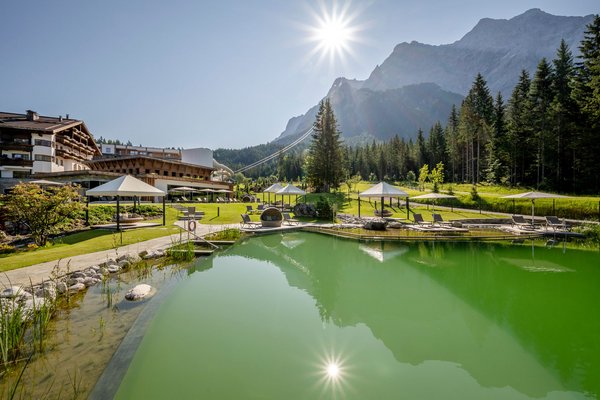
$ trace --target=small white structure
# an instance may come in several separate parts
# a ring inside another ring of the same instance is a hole
[[[359,192],[359,197],[381,197],[381,216],[385,215],[384,214],[384,198],[388,197],[391,198],[405,197],[408,198],[408,194],[400,189],[385,182],[380,182],[372,187],[360,193]],[[359,202],[359,217],[360,215],[360,200]]]
[[[118,231],[120,228],[120,197],[132,197],[136,196],[145,197],[163,197],[163,225],[166,225],[165,192],[129,175],[125,175],[92,189],[86,190],[86,196],[91,197],[116,197],[117,207],[117,214],[116,219]]]

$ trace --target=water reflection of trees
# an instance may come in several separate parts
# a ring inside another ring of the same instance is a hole
[[[435,351],[441,351],[442,359],[460,364],[483,385],[497,387],[510,385],[531,396],[545,395],[544,389],[530,384],[517,382],[516,373],[512,375],[514,382],[505,380],[507,375],[485,370],[485,361],[465,359],[466,346],[484,346],[494,329],[498,328],[513,338],[548,370],[557,374],[565,388],[600,393],[596,377],[600,375],[600,350],[597,338],[600,333],[600,317],[591,305],[598,304],[597,286],[600,281],[600,272],[594,267],[595,253],[570,250],[563,254],[560,249],[536,248],[533,254],[531,247],[483,243],[431,243],[407,244],[386,243],[379,249],[384,253],[398,251],[398,246],[404,246],[401,257],[371,257],[367,252],[357,250],[361,243],[322,236],[296,233],[295,242],[302,236],[303,242],[292,247],[269,245],[247,246],[256,258],[269,260],[284,272],[290,284],[304,290],[314,298],[321,318],[342,327],[363,322],[391,350],[399,361],[419,364],[435,356]],[[439,326],[436,321],[452,315],[466,326],[468,339],[460,339],[461,331],[442,333],[422,332],[432,338],[431,348],[407,347],[406,341],[426,327]],[[423,291],[434,288],[438,300],[464,303],[464,307],[448,307],[428,301],[423,296]],[[455,345],[456,349],[444,348]]]

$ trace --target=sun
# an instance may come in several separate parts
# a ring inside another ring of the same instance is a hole
[[[334,17],[326,16],[325,20],[321,21],[321,25],[315,29],[315,39],[318,43],[318,47],[322,48],[326,52],[336,52],[338,53],[347,50],[349,43],[352,39],[352,31],[348,26],[347,22]]]
[[[319,10],[309,10],[313,18],[313,24],[305,27],[308,32],[307,41],[315,45],[309,56],[318,55],[321,61],[328,58],[331,65],[338,61],[344,63],[347,56],[353,54],[353,45],[361,40],[359,33],[364,27],[357,24],[357,19],[362,9],[355,7],[353,8],[351,2],[347,1],[341,5],[334,1],[330,8],[326,8],[325,3],[320,3]]]

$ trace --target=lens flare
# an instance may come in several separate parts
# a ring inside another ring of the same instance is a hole
[[[357,19],[365,6],[353,7],[351,2],[347,1],[340,5],[337,1],[333,1],[331,8],[326,7],[324,3],[320,3],[320,7],[315,10],[311,9],[310,12],[314,21],[312,25],[306,25],[303,27],[308,33],[307,42],[314,44],[314,48],[308,55],[309,59],[318,54],[319,62],[329,59],[330,66],[340,61],[342,65],[345,64],[347,56],[354,56],[353,51],[353,43],[362,42],[359,32],[365,28],[358,24]]]
[[[332,362],[333,363],[329,363],[326,367],[326,372],[328,377],[332,379],[337,379],[340,375],[340,368],[336,363]]]

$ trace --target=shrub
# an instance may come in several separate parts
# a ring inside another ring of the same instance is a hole
[[[333,209],[328,199],[323,196],[319,196],[319,198],[316,204],[317,218],[322,219],[331,220],[333,217]]]
[[[15,247],[11,245],[4,243],[0,243],[0,254],[6,254],[11,253],[15,251]]]

